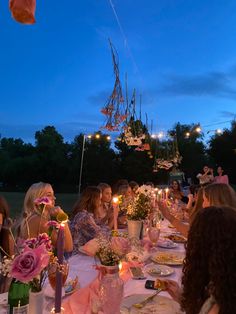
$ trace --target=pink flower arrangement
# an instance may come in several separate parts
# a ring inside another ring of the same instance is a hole
[[[27,283],[31,282],[35,277],[39,276],[43,269],[48,265],[50,257],[45,245],[46,244],[41,244],[40,246],[33,248],[26,246],[20,255],[16,256],[12,263],[11,276],[16,279],[22,282]]]
[[[24,241],[23,246],[25,246],[33,249],[38,247],[42,244],[44,244],[46,248],[47,251],[50,252],[52,251],[52,243],[50,237],[45,233],[41,233],[43,234],[39,234],[37,238],[31,238]]]
[[[52,255],[52,245],[50,237],[46,233],[42,233],[35,238],[31,238],[24,241],[18,241],[18,254],[7,259],[9,265],[8,270],[8,274],[5,275],[9,276],[15,278],[15,279],[25,283],[29,283],[33,292],[41,291],[44,282],[46,278],[47,272],[47,268],[50,259]]]

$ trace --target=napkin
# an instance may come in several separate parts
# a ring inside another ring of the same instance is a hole
[[[89,241],[83,246],[81,247],[84,252],[88,255],[91,256],[95,256],[97,252],[99,249],[99,244],[97,239],[95,238]]]

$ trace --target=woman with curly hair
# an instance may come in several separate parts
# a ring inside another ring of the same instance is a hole
[[[174,299],[179,301],[183,310],[187,314],[230,314],[236,313],[236,269],[235,265],[236,261],[236,212],[235,208],[229,207],[209,207],[200,210],[196,215],[189,231],[188,240],[186,246],[186,256],[183,267],[182,288],[182,292],[175,281],[166,281],[167,290]]]

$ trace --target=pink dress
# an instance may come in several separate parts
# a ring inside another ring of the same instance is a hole
[[[216,183],[220,183],[229,184],[229,180],[227,175],[223,175],[221,176],[217,176],[215,177],[215,181]]]

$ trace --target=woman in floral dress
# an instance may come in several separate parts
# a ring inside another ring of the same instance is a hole
[[[72,214],[72,218],[70,226],[73,240],[73,253],[78,253],[80,247],[90,240],[97,237],[101,234],[109,234],[109,228],[106,226],[100,226],[96,224],[94,217],[100,207],[101,203],[101,192],[99,188],[95,186],[89,186],[82,192],[81,196],[77,201],[74,206]]]

